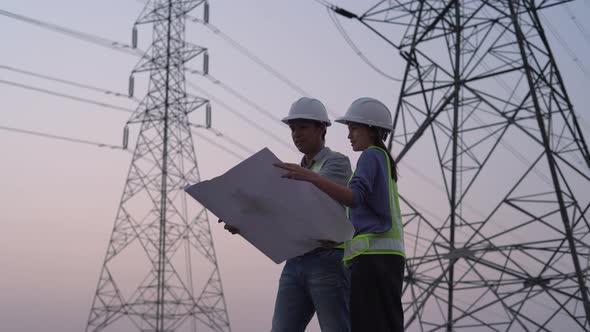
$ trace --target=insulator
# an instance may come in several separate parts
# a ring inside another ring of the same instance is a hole
[[[210,10],[209,3],[207,2],[205,2],[204,7],[204,20],[205,24],[208,24],[209,22],[209,14]]]
[[[206,105],[206,127],[207,129],[211,128],[212,122],[212,118],[211,105],[212,104],[208,103]]]
[[[350,19],[353,18],[358,18],[358,16],[357,15],[342,8],[337,7],[337,8],[334,9],[334,13],[335,12],[345,17]]]
[[[132,74],[129,78],[128,94],[130,98],[134,96],[134,77]]]
[[[203,64],[203,71],[205,75],[208,75],[209,69],[209,58],[208,51],[205,51],[204,55]]]
[[[126,125],[125,124],[123,135],[123,149],[127,149],[128,145],[129,129],[130,128]]]
[[[132,46],[134,49],[137,48],[138,38],[138,32],[136,26],[134,26],[132,30]]]

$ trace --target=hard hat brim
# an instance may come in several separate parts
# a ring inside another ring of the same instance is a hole
[[[288,116],[282,119],[281,121],[286,124],[288,125],[289,123],[289,121],[296,120],[310,120],[326,124],[326,126],[331,126],[331,122],[329,121],[317,119],[316,117],[310,116],[300,115],[296,115],[298,116]]]
[[[378,123],[374,121],[370,120],[352,117],[343,116],[334,120],[335,122],[347,125],[350,123],[357,123],[367,125],[373,127],[378,127],[390,131],[394,130],[392,124]]]

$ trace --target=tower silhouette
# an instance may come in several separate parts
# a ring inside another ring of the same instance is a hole
[[[201,0],[155,0],[148,3],[135,24],[153,24],[153,42],[132,73],[149,72],[149,81],[147,94],[128,123],[139,125],[140,130],[95,294],[87,325],[86,331],[110,330],[115,331],[231,331],[215,252],[206,209],[192,201],[187,205],[187,196],[183,190],[185,185],[200,182],[200,177],[188,117],[191,112],[206,112],[208,125],[210,121],[210,108],[208,100],[187,94],[185,87],[185,65],[190,61],[202,60],[205,74],[208,66],[207,49],[185,42],[185,21],[187,14],[198,7],[203,10],[204,20],[208,21],[208,2]],[[134,46],[137,41],[137,31],[134,26]]]
[[[543,10],[568,2],[555,0],[425,0],[419,1],[379,1],[365,12],[358,14],[327,4],[336,13],[358,21],[374,32],[405,59],[405,68],[394,114],[394,130],[388,145],[397,161],[426,180],[421,197],[405,197],[403,185],[400,190],[404,204],[407,259],[403,300],[407,331],[543,331],[590,330],[589,272],[590,242],[590,154],[541,20]],[[437,187],[442,194],[435,194],[429,186]]]

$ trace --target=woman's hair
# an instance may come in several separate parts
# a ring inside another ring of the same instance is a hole
[[[398,176],[397,165],[384,143],[388,133],[384,130],[380,128],[376,127],[370,127],[374,141],[374,145],[384,150],[387,154],[389,158],[391,167],[391,177],[396,183],[398,180]]]

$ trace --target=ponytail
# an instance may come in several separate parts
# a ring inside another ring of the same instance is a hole
[[[384,142],[388,134],[379,128],[375,127],[371,127],[375,134],[375,146],[376,146],[386,151],[388,157],[390,161],[391,169],[391,177],[397,184],[398,178],[397,164],[386,147]]]

